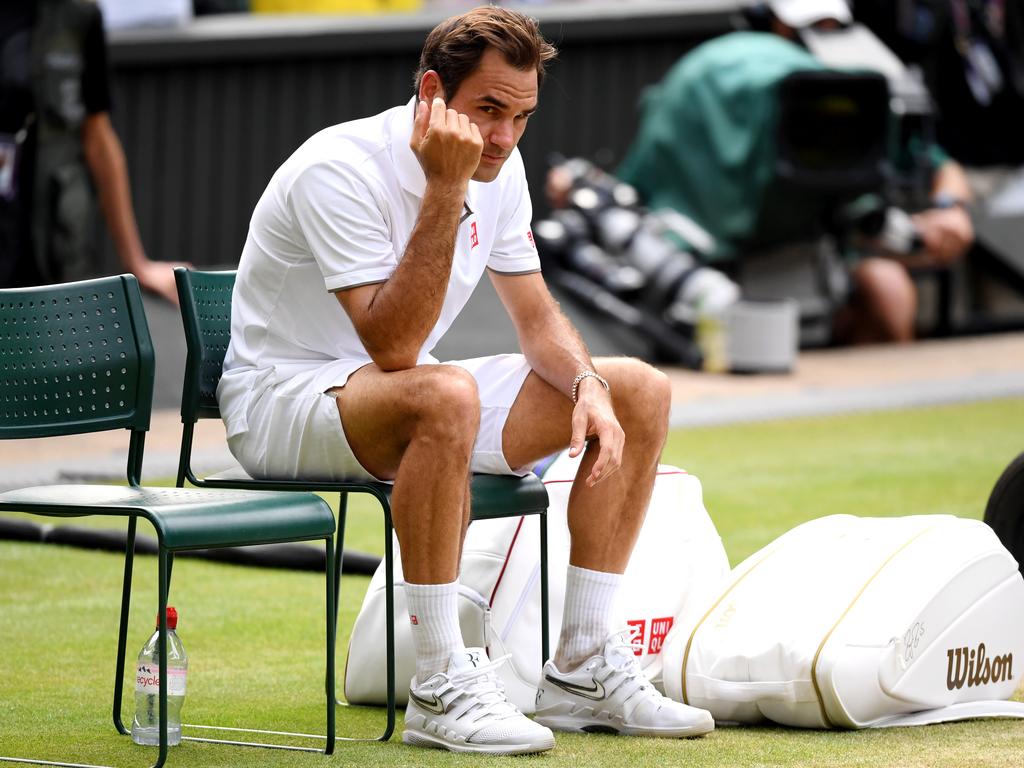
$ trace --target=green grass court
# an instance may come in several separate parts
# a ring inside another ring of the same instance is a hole
[[[801,521],[833,513],[885,516],[939,512],[980,519],[991,488],[1004,467],[1024,448],[1024,398],[956,406],[772,423],[673,431],[663,459],[701,477],[706,503],[734,564]],[[116,766],[144,766],[156,759],[156,749],[137,747],[114,731],[109,717],[121,574],[121,556],[51,546],[0,542],[0,754]],[[180,611],[179,633],[191,658],[184,721],[313,733],[322,731],[324,599],[321,576],[182,560],[176,563],[171,601]],[[400,743],[401,725],[391,743],[339,743],[334,757],[190,743],[171,749],[168,766],[319,766],[326,763],[365,766],[440,766],[519,762],[533,766],[1019,766],[1024,762],[1024,721],[982,721],[930,727],[839,733],[769,728],[721,728],[704,739],[681,741],[561,735],[553,752],[527,758],[481,758],[407,748]],[[155,557],[139,557],[136,565],[129,666],[151,630],[155,605]],[[362,498],[353,502],[346,542],[353,549],[382,552],[379,514]],[[343,581],[338,663],[343,669],[350,628],[369,578],[347,576]],[[372,735],[383,721],[383,709],[338,708],[340,735]],[[130,722],[134,700],[126,689],[125,720]]]

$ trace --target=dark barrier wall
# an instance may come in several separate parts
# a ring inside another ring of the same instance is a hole
[[[138,220],[147,252],[157,260],[190,260],[198,266],[236,264],[254,205],[277,166],[308,136],[327,125],[374,113],[412,97],[412,75],[425,34],[443,17],[439,14],[366,18],[229,16],[202,18],[185,29],[124,31],[110,37],[115,95],[114,121],[127,153]],[[621,158],[636,128],[638,100],[645,86],[655,83],[682,54],[702,41],[730,29],[740,3],[709,0],[664,0],[655,3],[581,4],[528,7],[561,51],[542,92],[540,107],[521,144],[537,212],[543,212],[543,180],[550,152],[598,157],[609,163]],[[96,271],[117,271],[116,262],[108,243]]]

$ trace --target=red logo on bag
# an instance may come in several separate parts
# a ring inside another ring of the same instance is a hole
[[[418,619],[416,615],[410,615],[410,623],[415,626],[419,625],[418,624]]]
[[[627,621],[630,635],[630,643],[633,647],[635,656],[640,656],[643,654],[646,637],[646,621],[645,619]]]
[[[477,223],[473,220],[470,227],[470,236],[471,248],[475,248],[479,246],[479,241],[477,229]]]
[[[674,621],[673,617],[660,618],[652,619],[651,623],[650,640],[648,648],[648,654],[657,654],[661,652],[666,637],[673,625]]]

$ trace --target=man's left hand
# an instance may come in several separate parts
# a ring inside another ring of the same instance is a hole
[[[570,457],[576,457],[584,450],[588,436],[598,439],[598,455],[585,482],[587,487],[592,487],[617,471],[621,466],[624,441],[624,433],[614,413],[610,395],[595,378],[589,377],[580,382],[577,402],[572,415],[572,434],[569,451]]]

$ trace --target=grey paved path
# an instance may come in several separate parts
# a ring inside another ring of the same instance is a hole
[[[885,346],[811,351],[801,354],[796,372],[787,376],[715,376],[685,371],[670,371],[674,387],[672,421],[675,426],[705,425],[817,415],[862,410],[890,409],[994,398],[1024,396],[1024,333],[972,338],[924,341],[908,346]]]

